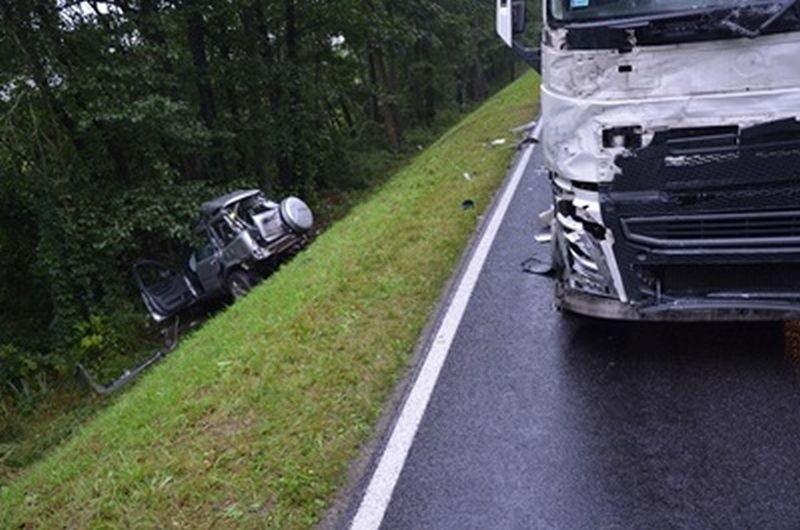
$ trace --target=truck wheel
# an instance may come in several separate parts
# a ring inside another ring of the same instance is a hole
[[[233,300],[238,300],[244,298],[251,290],[254,284],[253,280],[249,274],[242,270],[235,270],[226,278],[226,288]]]

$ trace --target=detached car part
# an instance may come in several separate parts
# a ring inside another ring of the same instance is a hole
[[[173,351],[174,351],[178,344],[178,338],[179,320],[176,316],[172,325],[169,330],[167,339],[165,343],[165,349],[157,351],[143,363],[136,367],[126,371],[117,379],[107,385],[103,385],[99,383],[94,379],[86,368],[80,362],[76,366],[76,370],[78,374],[94,392],[100,395],[109,395],[121,389],[126,386],[134,380],[143,372],[160,361]]]

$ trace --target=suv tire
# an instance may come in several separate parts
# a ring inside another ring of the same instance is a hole
[[[243,270],[235,270],[229,274],[226,280],[226,288],[229,294],[234,301],[244,298],[252,289],[255,283],[253,277]]]

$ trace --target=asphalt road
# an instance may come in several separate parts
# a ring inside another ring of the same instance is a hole
[[[596,322],[564,317],[553,309],[552,281],[521,272],[521,262],[540,250],[532,240],[538,213],[548,205],[547,183],[537,168],[541,162],[537,153],[529,165],[485,264],[393,493],[381,527],[390,529],[459,528],[800,528],[800,371],[784,353],[782,326],[774,324],[639,324]]]

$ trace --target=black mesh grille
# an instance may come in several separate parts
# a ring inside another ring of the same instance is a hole
[[[752,245],[785,244],[800,243],[800,211],[789,212],[720,214],[699,216],[634,218],[621,220],[628,239],[635,242],[657,246],[703,246]]]
[[[797,266],[793,264],[779,264],[761,263],[757,265],[736,265],[690,266],[670,265],[647,268],[647,272],[660,281],[662,293],[666,296],[701,296],[722,298],[726,297],[726,293],[743,293],[760,294],[766,297],[774,297],[797,299],[800,295],[800,277]]]

